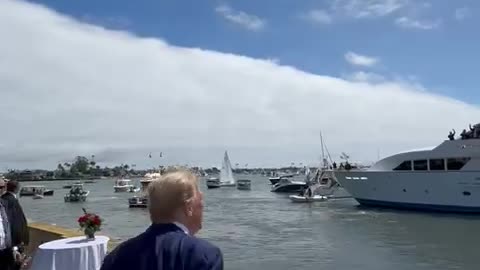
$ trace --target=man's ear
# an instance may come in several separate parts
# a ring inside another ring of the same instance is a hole
[[[186,204],[186,215],[189,217],[193,216],[193,206],[191,201],[188,201]]]

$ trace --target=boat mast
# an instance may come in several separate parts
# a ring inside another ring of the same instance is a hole
[[[324,147],[322,133],[320,130],[321,147],[322,149],[322,162],[323,166],[322,164],[323,167],[321,168],[325,168],[326,167],[325,160]]]

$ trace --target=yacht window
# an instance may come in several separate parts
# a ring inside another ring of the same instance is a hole
[[[395,168],[393,169],[396,170],[403,170],[410,171],[412,170],[411,161],[409,160],[403,162]]]
[[[447,169],[450,170],[458,170],[462,169],[465,164],[471,159],[469,158],[449,158],[447,161]]]
[[[428,170],[428,164],[427,160],[414,160],[414,170]]]
[[[430,164],[430,170],[445,170],[445,164],[444,159],[431,159],[429,160]]]

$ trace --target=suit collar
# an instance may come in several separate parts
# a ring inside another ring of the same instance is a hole
[[[159,234],[160,234],[168,232],[172,232],[176,231],[188,233],[182,228],[178,225],[173,223],[164,223],[160,224],[151,224],[149,228],[147,230],[148,233]]]

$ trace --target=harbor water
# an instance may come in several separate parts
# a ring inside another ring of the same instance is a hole
[[[225,269],[231,270],[240,269],[380,269],[398,270],[409,269],[477,269],[480,262],[477,249],[480,242],[480,216],[424,213],[359,207],[353,199],[345,199],[307,204],[297,204],[290,202],[287,195],[271,193],[267,177],[248,175],[241,178],[252,179],[252,191],[242,191],[231,188],[207,190],[204,181],[200,182],[205,201],[204,227],[199,235],[220,247],[224,253]],[[33,201],[32,197],[21,197],[21,202],[29,219],[77,229],[77,219],[82,213],[82,207],[101,216],[106,221],[102,232],[118,242],[143,232],[150,225],[147,209],[128,209],[127,200],[133,193],[113,193],[113,179],[103,179],[91,184],[85,184],[85,189],[90,190],[90,195],[85,203],[64,203],[63,196],[69,191],[61,187],[73,181],[34,182],[55,190],[55,196]],[[32,184],[24,181],[22,185]]]

